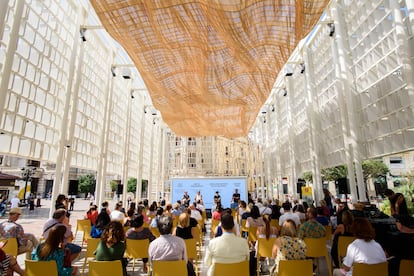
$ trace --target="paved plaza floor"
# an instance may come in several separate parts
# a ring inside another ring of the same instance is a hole
[[[31,211],[27,208],[23,208],[23,214],[18,221],[25,230],[25,232],[34,234],[38,238],[41,236],[44,223],[49,217],[49,212],[50,208],[54,208],[54,204],[49,200],[42,199],[41,204],[42,206]],[[75,202],[74,209],[71,213],[70,222],[72,226],[72,231],[75,233],[77,219],[83,219],[86,212],[89,206],[89,201],[77,198]],[[139,276],[148,275],[142,271],[142,262],[136,260],[134,272],[132,272],[132,262],[129,262],[127,270],[129,275]],[[84,245],[81,253],[79,259],[75,261],[74,266],[78,268],[78,275],[82,275],[82,268],[84,261],[83,255],[85,254],[86,246]],[[320,270],[316,275],[327,276],[329,275],[326,263],[323,258],[319,258]],[[203,258],[204,256],[205,246],[208,245],[210,234],[210,220],[207,224],[207,232],[204,238],[204,244],[201,250]],[[204,265],[201,258],[198,263],[199,272],[199,276],[203,276],[207,275],[207,269]],[[17,259],[19,264],[24,268],[25,254],[20,254]],[[78,232],[74,242],[80,245],[82,238],[82,232]],[[110,201],[110,208],[114,208],[115,202]],[[6,219],[7,215],[1,218],[1,220]],[[269,275],[269,273],[264,273],[260,275]],[[87,275],[87,267],[84,275]],[[175,276],[172,271],[172,276]]]

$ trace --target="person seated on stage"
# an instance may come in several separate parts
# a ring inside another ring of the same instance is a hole
[[[387,261],[385,253],[380,244],[379,244],[374,240],[375,236],[375,231],[368,219],[366,218],[356,217],[352,226],[352,231],[356,239],[355,241],[348,245],[347,252],[343,262],[343,267],[334,269],[333,275],[336,276],[352,275],[353,263],[377,264]]]
[[[22,209],[18,207],[16,208],[12,208],[9,212],[9,216],[8,220],[4,221],[0,224],[0,228],[4,231],[3,236],[5,238],[10,238],[12,237],[17,239],[18,247],[18,255],[26,252],[30,254],[31,251],[37,246],[39,242],[33,234],[29,233],[25,233],[23,226],[16,222],[22,214]]]

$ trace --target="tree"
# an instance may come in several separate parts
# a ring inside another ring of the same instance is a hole
[[[308,171],[306,173],[305,171],[302,175],[302,180],[303,178],[306,182],[307,183],[313,183],[313,177],[312,172]]]
[[[380,176],[384,176],[389,172],[389,168],[380,160],[366,160],[362,162],[362,167],[364,180],[365,184],[369,178],[376,178]]]
[[[83,175],[78,177],[79,185],[79,191],[82,193],[94,193],[95,187],[95,179],[94,175],[90,174],[88,175]]]
[[[135,193],[136,192],[137,184],[137,179],[135,178],[130,178],[129,180],[128,178],[127,191],[127,192],[131,192]]]
[[[339,179],[340,178],[347,178],[347,168],[345,165],[341,165],[336,167],[326,168],[322,169],[321,172],[323,176],[323,180],[326,181],[335,181]]]
[[[115,192],[117,189],[117,185],[120,184],[118,180],[111,180],[110,183],[110,187],[112,192]]]

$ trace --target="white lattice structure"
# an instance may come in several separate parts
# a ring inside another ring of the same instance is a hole
[[[365,188],[363,184],[361,162],[366,159],[414,149],[414,86],[413,57],[414,43],[413,32],[414,26],[413,1],[381,0],[371,1],[332,1],[327,9],[324,17],[309,37],[298,47],[287,63],[292,65],[294,72],[292,76],[279,75],[273,92],[266,103],[268,107],[274,106],[276,111],[267,113],[266,123],[260,118],[255,122],[254,132],[261,133],[264,125],[267,135],[273,138],[265,143],[264,153],[271,156],[267,158],[268,178],[279,184],[278,192],[281,196],[282,177],[287,177],[290,185],[289,193],[296,193],[296,180],[306,171],[313,171],[316,200],[321,196],[321,168],[330,167],[343,164],[347,164],[352,198],[365,200]],[[358,197],[356,187],[360,190]]]

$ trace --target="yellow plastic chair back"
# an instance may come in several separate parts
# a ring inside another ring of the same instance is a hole
[[[236,275],[239,276],[249,276],[249,261],[242,261],[244,262],[236,263],[215,263],[214,266],[214,276]]]
[[[355,237],[351,236],[339,236],[338,239],[338,249],[337,247],[338,259],[339,267],[342,267],[342,258],[346,256],[347,249],[348,245],[354,241],[355,239]]]
[[[218,220],[212,219],[211,226],[211,230],[210,228],[211,232],[211,235],[214,235],[214,232],[217,226],[219,225],[220,221],[221,220]]]
[[[83,233],[81,246],[83,246],[84,241],[85,241],[89,238],[91,238],[90,234],[92,226],[91,225],[91,221],[88,219],[78,219],[77,221],[77,225],[76,229],[75,236],[76,237],[78,231],[84,232]]]
[[[87,246],[86,251],[84,257],[84,262],[82,270],[82,275],[84,275],[87,261],[88,258],[95,258],[95,257],[94,253],[101,239],[99,238],[91,238],[87,239]]]
[[[5,239],[2,239],[2,241],[6,241],[8,242],[4,245],[3,250],[6,253],[15,257],[17,257],[18,253],[18,246],[17,239],[13,237]]]
[[[352,275],[355,276],[365,276],[369,275],[382,276],[388,276],[388,262],[384,262],[382,263],[376,264],[372,264],[354,263],[353,266],[353,270]],[[411,275],[413,275],[413,271],[411,271]]]
[[[399,276],[412,276],[414,271],[414,260],[409,260],[403,259],[402,261],[401,259],[399,270]]]
[[[317,261],[319,257],[325,257],[326,262],[330,276],[332,276],[332,272],[331,263],[329,257],[329,255],[326,243],[326,239],[327,238],[324,237],[320,238],[304,238],[307,248],[306,256],[308,257],[317,258]],[[319,263],[318,265],[318,273],[319,271]]]
[[[248,227],[248,241],[253,241],[254,243],[257,239],[257,227]]]
[[[195,266],[196,267],[195,272],[197,276],[198,274],[198,262],[197,243],[196,239],[184,239],[185,245],[186,245],[187,257],[190,259],[194,260],[193,263]]]
[[[325,227],[325,234],[326,232],[325,236],[327,241],[331,246],[332,242],[332,226],[330,225],[326,226]]]
[[[241,237],[243,232],[248,232],[248,228],[246,226],[246,219],[242,219],[241,222],[240,233],[240,235]]]
[[[126,256],[133,259],[133,271],[134,273],[135,259],[137,259],[148,258],[149,256],[148,252],[149,244],[149,240],[147,239],[138,240],[130,239],[126,239]],[[149,269],[148,272],[149,274]]]
[[[152,261],[152,276],[163,276],[182,275],[187,275],[187,265],[185,261],[183,260],[178,260],[176,261]]]
[[[304,260],[281,260],[279,263],[278,274],[276,275],[281,276],[291,276],[295,275],[306,276],[313,276],[313,263],[311,259],[308,259]]]
[[[265,238],[258,238],[257,243],[257,271],[259,276],[260,274],[259,275],[260,269],[260,257],[265,257],[270,258],[272,257],[272,253],[273,245],[276,239],[277,238],[269,238],[269,240],[268,240]]]
[[[149,228],[151,232],[156,238],[160,237],[160,235],[159,231],[157,227],[151,227]]]
[[[279,229],[279,220],[277,219],[271,219],[270,224],[271,227],[276,227],[274,228]]]
[[[51,276],[57,276],[58,274],[57,266],[56,261],[52,260],[50,261],[39,261],[27,260],[26,258],[25,263],[25,276],[42,276],[46,275]]]
[[[93,260],[89,261],[89,269],[88,276],[99,276],[106,275],[117,276],[121,276],[123,275],[123,271],[122,264],[120,260],[110,261],[100,261]]]

